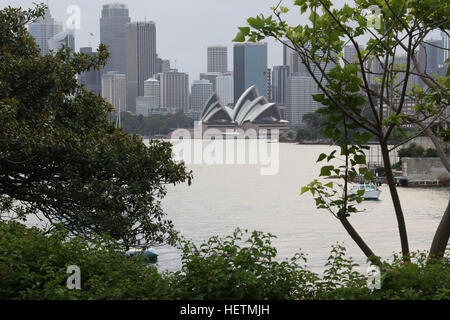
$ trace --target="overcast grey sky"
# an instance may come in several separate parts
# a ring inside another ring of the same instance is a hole
[[[246,18],[262,13],[270,14],[270,7],[277,4],[277,0],[118,0],[48,0],[49,7],[54,18],[65,23],[69,16],[67,12],[68,7],[72,5],[78,5],[81,10],[81,29],[76,31],[76,48],[88,46],[90,39],[89,33],[93,33],[92,46],[97,48],[99,41],[99,21],[102,5],[107,3],[118,2],[127,4],[132,21],[152,20],[156,23],[157,37],[157,52],[160,57],[170,60],[173,68],[176,59],[176,67],[182,72],[187,72],[191,82],[199,78],[199,72],[206,72],[206,48],[210,45],[228,45],[229,59],[229,69],[232,70],[232,40],[238,31],[237,26],[246,26]],[[282,64],[282,46],[272,40],[268,40],[268,61],[269,67]],[[29,8],[35,2],[42,2],[47,0],[0,0],[1,8],[9,5]],[[297,11],[290,13],[291,21],[300,22],[306,22],[307,18]],[[285,5],[292,7],[293,0],[284,0]]]

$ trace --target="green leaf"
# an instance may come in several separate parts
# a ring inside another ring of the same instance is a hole
[[[301,190],[301,195],[302,195],[310,190],[310,188],[308,187],[302,187]]]
[[[236,36],[232,41],[235,42],[243,42],[245,41],[245,37],[243,33],[240,31],[239,31]]]
[[[324,153],[320,154],[320,155],[317,161],[318,162],[320,162],[324,160],[327,156],[325,153]]]
[[[335,169],[334,168],[334,166],[323,166],[321,169],[320,177],[321,176],[330,176],[331,174],[331,170]]]
[[[356,155],[355,154],[354,159],[357,165],[358,164],[366,164],[366,159],[365,155]]]

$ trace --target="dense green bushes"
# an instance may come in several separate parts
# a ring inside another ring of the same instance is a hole
[[[357,264],[345,256],[345,247],[334,245],[322,276],[307,270],[305,255],[299,253],[289,260],[281,261],[276,260],[276,250],[271,243],[272,235],[238,230],[228,237],[213,237],[199,246],[188,240],[178,240],[178,246],[182,251],[182,267],[180,271],[159,273],[153,266],[146,266],[137,258],[130,258],[106,239],[90,244],[78,238],[67,239],[66,234],[60,231],[53,231],[47,235],[35,228],[29,228],[14,222],[0,222],[0,299],[212,299],[338,299],[450,299],[450,264],[448,258],[430,264],[425,253],[413,253],[410,263],[404,263],[397,255],[392,262],[383,262],[382,290],[370,291],[366,285],[366,276],[356,271]],[[66,272],[68,265],[77,265],[81,268],[82,290],[67,290],[66,281],[69,276]]]
[[[414,157],[412,158],[421,157],[438,157],[437,153],[435,149],[431,148],[426,149],[414,143],[411,143],[408,147],[402,148],[398,151],[398,155],[400,158],[409,157]]]
[[[108,241],[97,242],[90,245],[84,240],[77,238],[65,241],[65,234],[61,232],[53,232],[48,236],[35,228],[31,229],[17,223],[0,223],[0,299],[164,299],[168,298],[168,284],[154,267],[148,268],[134,258],[128,258]],[[77,265],[81,268],[82,290],[67,290],[66,281],[69,276],[66,272],[69,265]]]

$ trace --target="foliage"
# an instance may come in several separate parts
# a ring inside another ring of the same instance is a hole
[[[73,234],[89,238],[106,233],[126,247],[164,241],[174,233],[171,222],[165,219],[159,201],[166,193],[166,184],[177,184],[192,179],[183,163],[175,163],[172,159],[171,144],[152,140],[147,148],[138,136],[130,136],[110,123],[107,115],[113,108],[105,100],[78,85],[76,75],[91,68],[99,68],[105,64],[108,55],[105,45],[100,45],[96,56],[72,52],[65,46],[53,55],[40,56],[38,47],[26,29],[27,23],[43,16],[45,5],[39,5],[27,11],[10,7],[0,10],[0,119],[2,126],[0,133],[0,219],[7,215],[25,219],[28,214],[36,214],[53,223],[60,223]]]
[[[180,271],[158,273],[155,267],[145,265],[139,257],[127,257],[115,243],[106,239],[90,242],[78,237],[67,237],[67,233],[60,229],[47,234],[36,228],[29,228],[16,222],[0,222],[0,299],[88,300],[109,299],[187,299],[191,300],[214,299],[245,299],[258,300],[267,299],[338,300],[369,299],[450,299],[450,267],[448,256],[431,264],[425,252],[413,252],[410,262],[404,263],[400,256],[395,256],[392,262],[384,261],[382,265],[382,289],[372,291],[368,288],[366,275],[358,271],[359,266],[351,258],[347,257],[345,248],[339,244],[334,246],[321,274],[308,271],[306,255],[299,253],[292,258],[281,261],[276,257],[276,250],[271,243],[272,235],[259,232],[244,232],[237,229],[230,237],[213,237],[198,246],[189,241],[181,240],[177,243],[182,251],[182,267]],[[71,265],[78,265],[81,271],[81,290],[70,290],[66,288],[67,268]]]
[[[312,283],[316,280],[316,276],[304,268],[301,263],[307,260],[301,252],[288,261],[279,262],[274,260],[276,256],[276,250],[271,244],[272,235],[255,231],[249,234],[247,230],[243,231],[236,229],[232,236],[221,238],[216,236],[197,247],[192,241],[181,240],[178,247],[182,250],[182,269],[174,275],[172,284],[177,298],[186,299],[255,299],[259,300],[268,299],[274,300],[291,299],[295,297],[312,298]],[[248,238],[243,240],[243,236],[248,234]]]
[[[28,228],[16,222],[3,223],[0,226],[0,299],[41,299],[45,300],[78,299],[86,300],[99,299],[165,299],[169,297],[168,282],[157,271],[155,267],[146,267],[139,259],[129,258],[112,242],[104,238],[89,243],[85,240],[78,237],[67,239],[67,233],[57,229],[47,236],[37,228]],[[67,279],[70,275],[66,273],[69,265],[77,265],[81,271],[81,290],[68,290],[66,286]]]
[[[346,146],[342,155],[346,157],[345,171],[352,175],[354,164],[363,164],[363,155],[357,155],[362,160],[348,159],[354,155],[353,148],[358,149],[362,147],[350,139],[352,129],[362,135],[369,134],[380,144],[388,185],[396,216],[403,256],[407,261],[410,250],[405,220],[390,161],[388,141],[396,130],[401,134],[405,125],[417,126],[421,131],[430,136],[446,168],[450,168],[447,156],[443,154],[438,137],[427,125],[447,121],[444,114],[449,104],[450,82],[448,78],[450,68],[448,63],[446,78],[428,74],[426,68],[420,65],[417,52],[429,35],[437,29],[448,34],[450,9],[446,3],[431,1],[406,1],[359,0],[339,7],[328,0],[294,0],[294,6],[300,13],[309,15],[308,23],[290,26],[285,15],[291,10],[280,2],[271,9],[274,14],[267,16],[261,14],[247,19],[248,27],[240,27],[234,42],[257,42],[269,37],[275,39],[296,52],[301,62],[320,90],[312,97],[324,107],[319,110],[327,119],[327,127],[323,133],[336,144]],[[373,253],[346,219],[349,209],[354,210],[352,206],[347,207],[348,194],[347,190],[348,174],[341,176],[344,181],[343,191],[340,199],[336,198],[338,191],[331,188],[326,192],[323,185],[315,182],[302,190],[321,190],[324,197],[315,199],[319,208],[339,207],[337,216],[348,232],[368,257]],[[443,217],[444,225],[436,231],[441,235],[434,238],[432,247],[445,248],[450,232],[450,220]],[[345,45],[350,45],[355,52],[353,59],[349,59],[344,54]],[[412,84],[413,76],[419,77],[425,84],[424,89]],[[325,176],[335,168],[327,166],[320,176]],[[415,102],[411,112],[406,111],[407,102]],[[371,14],[375,6],[380,10],[376,15]],[[365,45],[360,42],[364,39],[369,39]],[[404,51],[404,58],[398,55]],[[441,138],[446,136],[445,131]]]
[[[400,158],[409,157],[414,157],[412,158],[421,157],[437,157],[437,154],[435,149],[431,148],[426,149],[414,143],[411,143],[408,147],[404,148],[402,148],[398,151],[398,155]]]
[[[149,137],[157,135],[167,135],[172,131],[179,128],[193,128],[194,124],[194,120],[182,113],[177,113],[165,115],[154,115],[147,117],[141,115],[135,116],[125,112],[121,113],[121,123],[124,131],[129,134],[138,134],[142,136],[147,136]]]

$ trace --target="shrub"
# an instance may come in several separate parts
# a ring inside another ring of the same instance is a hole
[[[164,299],[168,298],[168,282],[164,279],[164,275],[160,275],[154,267],[146,267],[139,259],[126,257],[123,251],[118,250],[112,242],[104,240],[93,243],[89,243],[79,238],[66,239],[66,233],[59,231],[54,231],[47,235],[37,228],[28,228],[21,224],[14,222],[5,223],[1,221],[0,226],[0,299]],[[82,290],[67,290],[66,281],[69,276],[66,272],[69,265],[77,265],[81,268]]]
[[[15,222],[0,222],[0,299],[42,299],[46,300],[63,299],[187,299],[191,300],[214,299],[248,300],[315,299],[325,300],[384,299],[450,299],[450,270],[449,253],[443,260],[429,261],[425,252],[412,253],[410,262],[404,263],[402,258],[395,254],[393,261],[383,261],[382,266],[382,289],[372,291],[367,288],[365,276],[354,269],[359,266],[346,255],[346,249],[341,245],[334,245],[322,275],[307,270],[305,255],[300,252],[291,259],[276,261],[277,250],[272,246],[273,235],[256,231],[250,232],[236,229],[232,235],[224,237],[213,237],[198,246],[191,241],[180,239],[177,246],[182,250],[182,269],[173,273],[166,272],[161,274],[152,266],[146,267],[142,257],[128,257],[112,242],[106,238],[93,243],[79,238],[68,238],[66,232],[55,230],[47,234],[36,228],[30,228]],[[70,290],[66,288],[67,272],[68,265],[77,265],[81,268],[82,290]]]
[[[303,254],[299,253],[289,260],[279,262],[274,260],[277,252],[270,242],[274,236],[256,231],[250,233],[236,229],[232,235],[223,238],[213,237],[199,246],[190,241],[183,240],[179,242],[179,247],[182,251],[182,269],[174,274],[172,280],[172,287],[176,298],[185,299],[249,299],[253,300],[276,299],[312,298],[314,291],[314,283],[317,279],[315,274],[306,270],[303,264],[306,260]],[[249,237],[244,240],[244,235]]]

